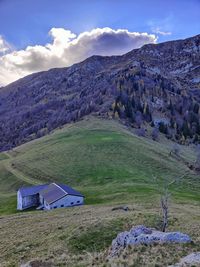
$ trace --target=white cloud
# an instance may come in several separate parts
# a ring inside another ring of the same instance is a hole
[[[0,35],[0,55],[3,54],[7,53],[7,52],[11,51],[11,45],[9,45],[9,43],[5,41],[3,37]]]
[[[152,31],[153,33],[163,35],[163,36],[170,35],[173,33],[169,31],[164,31],[159,28],[161,27],[155,27],[157,28],[152,28]]]
[[[49,43],[43,46],[42,45],[28,46],[23,50],[15,51],[10,52],[0,57],[0,83],[5,85],[15,80],[31,73],[57,67],[66,67],[83,60],[88,57],[94,55],[121,55],[135,48],[141,47],[143,45],[149,43],[156,43],[157,37],[153,34],[130,32],[125,29],[114,30],[110,28],[100,28],[94,29],[88,32],[84,32],[78,35],[78,36],[68,30],[61,28],[52,28],[49,32],[49,34],[52,38],[52,43]],[[8,52],[5,47],[4,52]],[[6,43],[3,39],[2,43]],[[0,48],[1,50],[1,41],[0,43]]]

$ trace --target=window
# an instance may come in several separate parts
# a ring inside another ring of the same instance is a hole
[[[62,207],[64,207],[63,203],[61,206]]]
[[[71,202],[71,205],[75,204],[73,203],[75,202]]]
[[[52,207],[55,209],[58,207],[56,206]]]
[[[80,201],[77,201],[77,203],[80,203]]]

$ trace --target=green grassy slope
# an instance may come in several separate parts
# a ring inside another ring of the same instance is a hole
[[[199,225],[200,213],[199,205],[200,177],[188,168],[185,162],[193,163],[195,159],[194,149],[190,147],[181,147],[181,158],[176,158],[168,155],[173,144],[161,136],[159,143],[149,139],[136,136],[129,129],[115,121],[89,117],[89,118],[56,131],[50,135],[23,145],[9,152],[0,154],[0,241],[0,265],[5,266],[16,266],[31,260],[39,265],[47,261],[47,266],[99,266],[105,266],[109,246],[118,233],[123,230],[128,230],[134,225],[142,224],[153,227],[157,226],[160,212],[157,187],[162,186],[162,177],[171,180],[175,178],[183,177],[171,187],[172,199],[170,206],[169,230],[178,230],[189,234],[195,243],[185,245],[172,245],[129,248],[113,264],[120,262],[128,266],[167,266],[180,260],[180,258],[194,251],[199,251],[200,245],[200,229]],[[86,197],[86,206],[54,210],[50,212],[33,211],[5,216],[1,215],[16,212],[16,191],[20,186],[47,182],[48,181],[59,181],[69,184],[84,193]],[[113,211],[113,207],[123,203],[128,204],[130,210],[126,212],[118,210]],[[158,177],[157,186],[154,180],[154,176]]]
[[[42,183],[49,181],[57,181],[69,184],[85,194],[87,204],[104,203],[127,203],[131,201],[138,201],[154,198],[156,191],[154,176],[172,179],[184,176],[179,183],[179,185],[174,185],[172,189],[176,198],[183,200],[200,200],[199,192],[200,184],[198,175],[189,170],[184,161],[168,155],[172,144],[164,139],[159,142],[152,141],[151,139],[139,137],[133,134],[124,126],[115,121],[110,120],[106,120],[89,117],[88,119],[72,124],[54,132],[50,135],[23,145],[6,154],[0,154],[0,213],[12,213],[15,209],[15,191],[19,186],[24,185]],[[194,149],[187,147],[181,147],[181,157],[189,162],[193,162],[195,158]],[[5,203],[9,204],[5,208]]]

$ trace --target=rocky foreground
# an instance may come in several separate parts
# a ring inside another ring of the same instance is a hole
[[[130,245],[132,246],[141,244],[144,245],[148,245],[158,243],[158,244],[173,243],[189,243],[192,241],[190,237],[186,234],[184,234],[180,232],[163,232],[150,228],[148,228],[142,225],[141,225],[134,227],[129,231],[122,232],[118,234],[116,238],[113,240],[110,252],[110,256],[113,257],[113,256],[117,256],[119,252],[120,251]]]
[[[192,253],[181,259],[180,262],[174,265],[168,266],[171,267],[183,267],[192,266],[194,266],[192,267],[197,266],[195,267],[200,266],[200,252],[195,252],[197,253]]]

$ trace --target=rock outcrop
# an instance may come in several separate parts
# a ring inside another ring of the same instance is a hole
[[[168,266],[171,267],[187,267],[192,266],[190,267],[195,266],[200,266],[200,252],[194,252],[196,253],[192,253],[183,258],[182,258],[180,262],[174,265]]]
[[[148,228],[142,225],[134,227],[129,231],[126,231],[118,234],[116,238],[112,241],[112,244],[110,252],[110,256],[114,256],[118,254],[119,250],[129,245],[136,245],[143,244],[148,245],[157,243],[161,244],[168,243],[188,243],[192,241],[190,237],[186,234],[184,234],[180,232],[163,232],[150,228]]]

